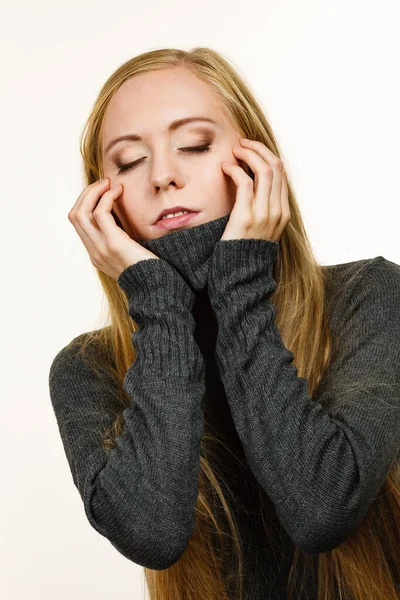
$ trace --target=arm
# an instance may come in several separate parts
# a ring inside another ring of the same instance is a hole
[[[225,389],[235,425],[242,442],[250,467],[260,484],[274,502],[279,519],[293,541],[306,552],[317,553],[333,549],[355,530],[376,497],[400,448],[400,266],[381,257],[371,260],[346,292],[347,306],[337,318],[343,352],[335,354],[318,397],[313,400],[309,397],[307,379],[297,376],[297,368],[292,363],[294,356],[284,345],[274,321],[277,308],[268,299],[276,284],[272,276],[278,244],[269,240],[253,239],[220,240],[214,249],[209,274],[209,296],[219,327],[216,352],[217,366]],[[361,378],[366,386],[361,390],[347,388],[343,378],[356,385]]]
[[[118,283],[128,296],[130,314],[140,327],[131,335],[138,357],[127,372],[123,385],[133,402],[124,411],[124,430],[116,441],[116,447],[107,453],[102,447],[101,434],[115,419],[113,412],[118,409],[116,384],[110,378],[104,383],[68,346],[60,351],[52,362],[49,378],[51,400],[74,482],[82,498],[86,515],[91,525],[127,558],[140,565],[153,569],[164,569],[176,562],[183,553],[194,528],[195,520],[194,508],[198,493],[198,477],[203,419],[201,400],[205,391],[203,358],[193,338],[194,320],[191,313],[194,293],[177,272],[166,262],[160,259],[145,259],[130,266],[119,276]]]

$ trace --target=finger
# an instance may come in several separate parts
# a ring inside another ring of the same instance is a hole
[[[281,184],[278,176],[278,182],[276,171],[258,154],[253,150],[249,148],[244,148],[235,146],[233,149],[235,155],[240,156],[250,167],[255,174],[256,180],[255,179],[254,209],[259,219],[268,218],[270,214],[274,215],[276,212],[276,193],[279,188],[279,194],[278,198],[280,198]],[[270,198],[273,191],[275,195],[273,199]]]
[[[223,163],[222,168],[233,180],[237,188],[236,195],[236,199],[234,207],[235,212],[239,212],[242,218],[246,218],[249,214],[251,215],[254,193],[254,185],[253,181],[244,171],[240,166],[229,163]]]
[[[89,235],[90,234],[94,241],[104,241],[104,237],[101,234],[100,230],[95,221],[92,214],[95,207],[99,201],[99,199],[109,185],[109,178],[97,181],[87,186],[79,196],[75,204],[68,214],[68,218],[77,231],[87,248],[87,243],[91,241]]]
[[[282,230],[285,228],[291,217],[291,214],[289,205],[288,190],[287,174],[285,170],[283,170],[282,175],[282,183],[281,202],[282,214],[281,218],[280,227],[282,224]]]
[[[105,181],[97,181],[90,185],[82,192],[73,208],[67,216],[73,225],[85,246],[91,256],[96,255],[98,250],[104,250],[106,243],[105,237],[95,220],[93,216],[93,210],[99,201],[99,194],[110,184],[108,179]]]
[[[104,194],[100,200],[96,208],[93,212],[93,215],[98,225],[106,238],[107,242],[109,242],[115,238],[117,224],[111,212],[116,199],[123,193],[123,186],[119,183]]]
[[[274,154],[265,144],[259,141],[242,138],[240,141],[241,143],[241,147],[252,150],[256,153],[269,165],[274,169],[284,170],[284,165],[282,159]]]
[[[108,178],[96,181],[84,188],[84,189],[78,197],[75,204],[69,212],[68,217],[71,215],[73,217],[79,211],[83,209],[87,212],[92,212],[96,205],[101,195],[109,188],[110,182]]]
[[[74,226],[91,259],[98,261],[101,254],[105,251],[107,244],[106,238],[98,226],[87,222],[85,224],[74,221]]]
[[[271,184],[269,199],[265,197],[259,196],[257,191],[256,196],[255,209],[256,213],[261,219],[266,218],[272,223],[278,224],[280,222],[282,214],[281,200],[282,190],[282,172],[283,168],[279,165],[275,164],[275,166],[271,165],[272,175],[272,186]]]
[[[252,149],[260,155],[264,160],[270,164],[273,164],[274,160],[280,160],[265,144],[261,142],[256,140],[252,140],[241,138],[240,141],[241,146]]]

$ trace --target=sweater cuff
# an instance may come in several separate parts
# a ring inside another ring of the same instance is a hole
[[[236,302],[247,304],[246,297],[253,295],[258,291],[263,295],[271,293],[276,289],[276,283],[273,278],[273,272],[276,258],[280,248],[279,243],[268,240],[252,238],[239,238],[241,239],[222,240],[218,241],[214,248],[210,263],[208,282],[209,297],[213,307],[218,312],[226,311],[230,312],[230,303],[234,298]]]
[[[155,259],[154,258],[141,260],[129,266],[119,275],[117,282],[121,289],[123,289],[129,301],[129,312],[134,319],[137,314],[136,308],[147,305],[153,310],[156,309],[164,310],[173,309],[178,304],[191,309],[194,301],[194,292],[179,273],[167,262],[162,259]]]
[[[200,351],[193,338],[195,323],[191,310],[195,295],[192,289],[175,269],[167,262],[162,259],[145,259],[127,267],[120,275],[117,282],[127,295],[129,304],[129,313],[139,327],[132,333],[132,341],[137,353],[135,368],[130,370],[127,375],[137,381],[142,377],[151,377],[151,381],[175,377],[181,378],[187,381],[200,381],[204,374],[204,362]]]

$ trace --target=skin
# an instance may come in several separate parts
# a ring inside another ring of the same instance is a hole
[[[105,117],[101,147],[103,166],[103,176],[110,179],[110,189],[118,183],[122,184],[120,191],[113,204],[113,213],[126,233],[134,240],[158,238],[171,233],[153,224],[162,209],[179,205],[201,213],[184,227],[190,228],[223,216],[231,212],[235,203],[237,188],[233,180],[221,166],[225,163],[240,166],[249,174],[248,164],[233,154],[233,146],[239,146],[242,135],[225,111],[211,86],[201,80],[184,68],[173,68],[166,70],[154,71],[134,77],[123,83],[111,100]],[[167,127],[171,121],[188,116],[207,116],[217,121],[217,125],[200,121],[187,124],[169,133]],[[105,150],[111,139],[129,133],[137,133],[143,141],[127,141],[119,143],[106,154]],[[209,142],[211,151],[197,154],[181,153],[180,148],[203,146]],[[127,165],[142,158],[134,169],[119,174],[119,165]]]

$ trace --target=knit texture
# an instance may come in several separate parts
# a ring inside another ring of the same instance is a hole
[[[128,559],[147,568],[164,569],[175,563],[183,553],[194,530],[201,441],[204,430],[213,431],[230,449],[217,464],[244,507],[237,512],[247,552],[246,588],[251,600],[286,598],[287,577],[295,544],[313,555],[333,549],[355,531],[378,494],[390,468],[400,451],[400,266],[381,256],[330,266],[327,293],[332,309],[330,325],[336,340],[332,360],[316,399],[310,400],[306,379],[298,376],[291,352],[285,347],[275,323],[276,309],[269,299],[276,285],[273,275],[280,244],[262,239],[221,240],[229,216],[140,243],[161,258],[142,260],[124,270],[117,281],[129,300],[129,313],[140,327],[131,336],[138,358],[128,370],[123,385],[133,403],[123,413],[125,426],[115,448],[108,453],[102,448],[101,433],[116,419],[118,389],[113,381],[102,382],[69,345],[59,351],[52,362],[49,375],[50,396],[68,463],[90,524]],[[268,534],[254,509],[254,495],[259,493],[270,510]],[[315,582],[310,581],[303,598],[316,599]]]

